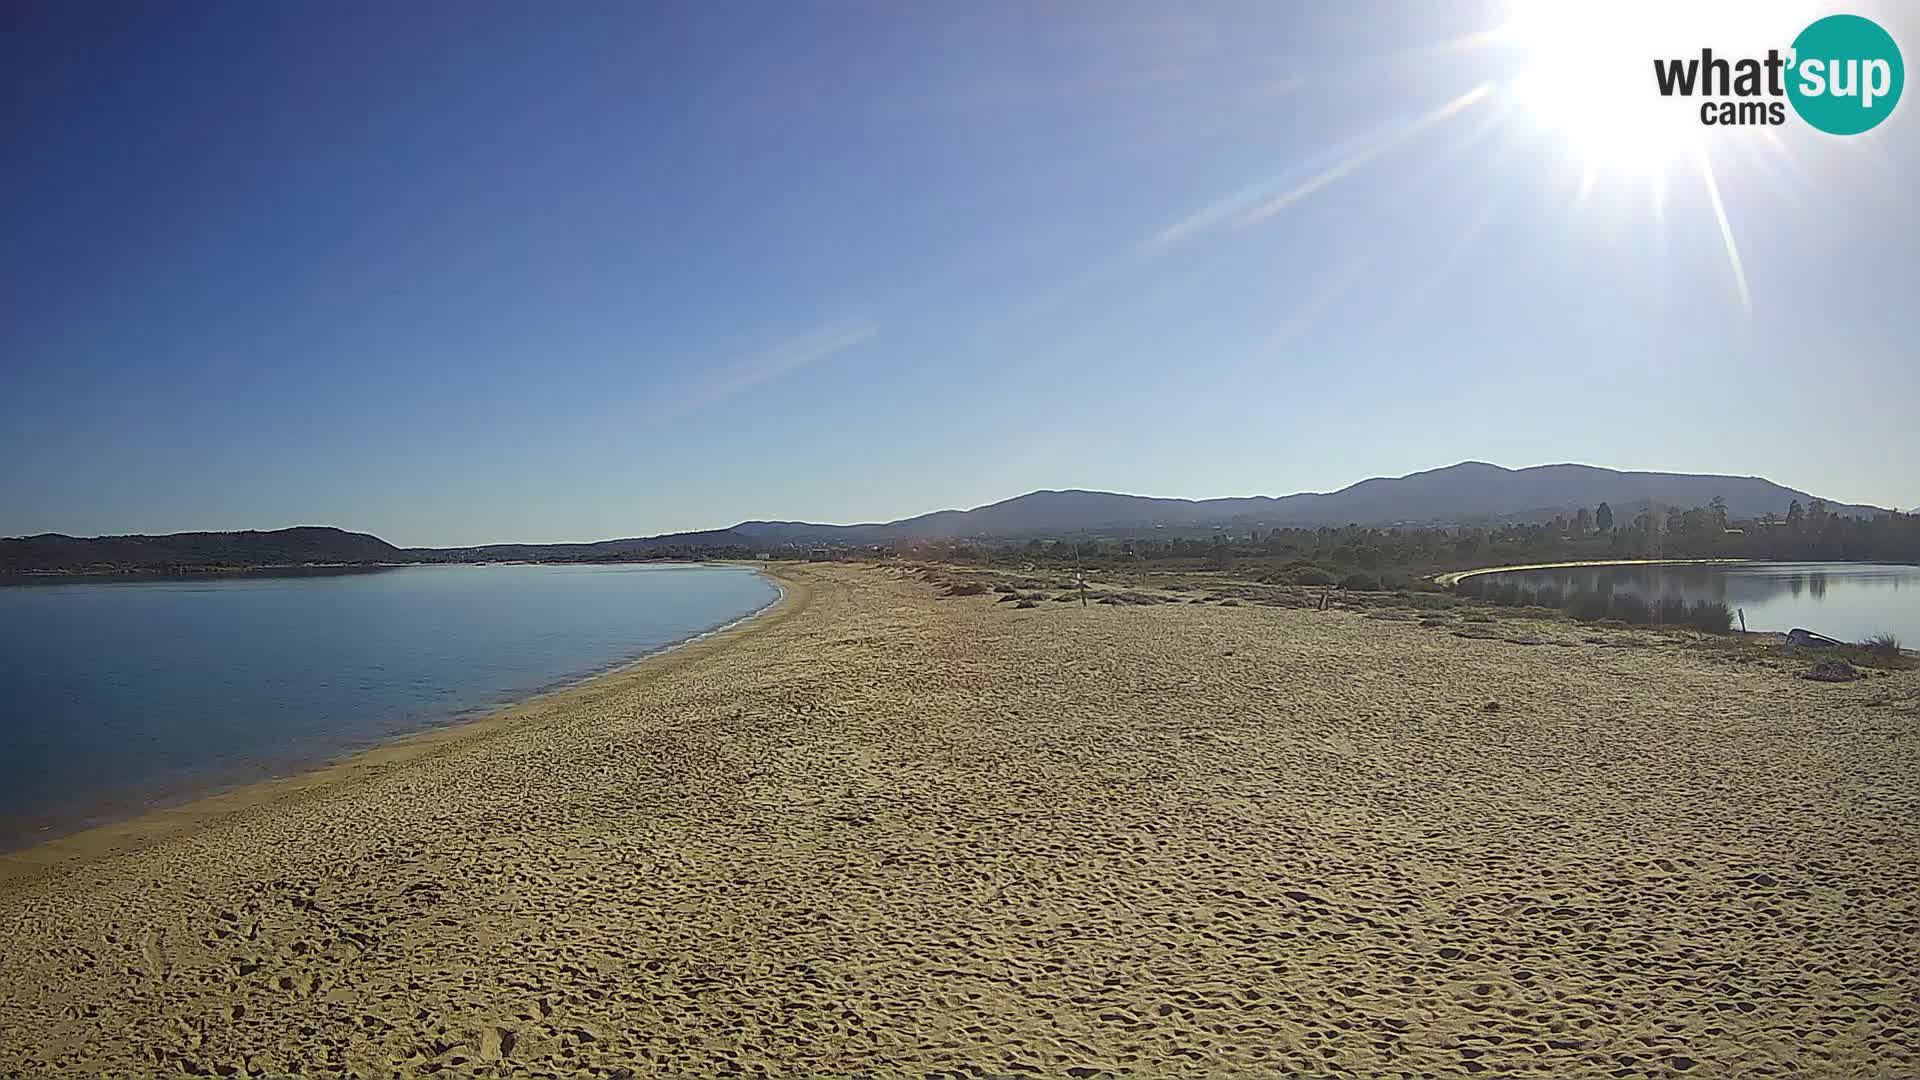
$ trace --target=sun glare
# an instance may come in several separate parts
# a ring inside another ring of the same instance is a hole
[[[1362,133],[1340,157],[1303,180],[1294,169],[1243,187],[1150,236],[1139,250],[1152,254],[1213,228],[1257,228],[1381,158],[1408,153],[1420,135],[1437,129],[1452,154],[1497,130],[1497,148],[1474,165],[1489,185],[1524,170],[1522,180],[1555,201],[1565,192],[1566,230],[1604,239],[1629,256],[1636,237],[1647,237],[1645,253],[1659,257],[1671,243],[1718,239],[1738,309],[1750,315],[1755,304],[1737,236],[1744,207],[1740,189],[1759,175],[1777,188],[1791,185],[1799,164],[1781,123],[1789,106],[1770,90],[1739,89],[1727,74],[1709,90],[1689,74],[1684,91],[1675,72],[1691,64],[1693,71],[1734,70],[1744,60],[1781,65],[1801,31],[1821,12],[1813,0],[1611,0],[1586,4],[1562,0],[1514,0],[1495,25],[1397,54],[1389,62],[1410,65],[1469,52],[1490,52],[1485,81],[1469,86],[1450,80],[1413,104],[1421,109]],[[1491,194],[1485,212],[1469,221],[1455,245],[1456,253],[1470,244],[1493,212]],[[1547,151],[1520,163],[1510,151],[1523,145]],[[1711,233],[1681,216],[1707,212]],[[1478,123],[1462,128],[1458,118],[1472,113]],[[1662,95],[1659,72],[1665,72],[1670,95]]]
[[[1524,52],[1524,69],[1506,87],[1535,125],[1565,137],[1572,153],[1588,173],[1602,172],[1656,179],[1692,160],[1704,130],[1695,103],[1683,98],[1662,98],[1656,90],[1651,67],[1654,58],[1697,56],[1704,46],[1722,55],[1739,56],[1746,50],[1785,49],[1804,20],[1807,4],[1660,3],[1653,0],[1618,0],[1605,4],[1578,4],[1549,0],[1518,3],[1499,36]]]

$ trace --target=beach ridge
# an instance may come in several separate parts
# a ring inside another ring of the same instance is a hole
[[[1825,685],[1645,636],[1630,648],[1545,622],[1506,641],[1341,610],[1213,604],[1014,604],[946,591],[905,565],[798,564],[782,569],[785,604],[738,629],[549,698],[522,715],[154,840],[0,886],[0,1076],[127,1075],[543,1076],[848,1075],[1226,1076],[1520,1073],[1553,1077],[1920,1074],[1920,806],[1920,673]]]

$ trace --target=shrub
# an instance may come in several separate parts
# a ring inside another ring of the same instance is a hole
[[[1902,654],[1902,644],[1894,634],[1884,632],[1869,637],[1863,644],[1871,651],[1882,656],[1897,657]]]
[[[1357,572],[1347,575],[1340,583],[1340,588],[1357,591],[1379,591],[1381,586],[1380,580],[1372,574]]]
[[[1733,612],[1725,603],[1719,602],[1700,601],[1694,604],[1687,613],[1686,622],[1695,628],[1710,633],[1727,633],[1731,631],[1733,620]]]
[[[1293,570],[1292,575],[1293,584],[1307,586],[1323,586],[1335,584],[1336,580],[1332,574],[1318,567],[1309,566]]]
[[[969,596],[985,594],[988,590],[985,585],[975,582],[959,583],[951,585],[947,591],[946,596]]]
[[[1596,621],[1607,617],[1609,609],[1608,596],[1590,591],[1576,591],[1567,598],[1566,607],[1568,612],[1574,619],[1582,621]]]
[[[1652,623],[1654,613],[1652,607],[1645,598],[1633,593],[1620,593],[1613,596],[1609,605],[1609,613],[1612,618],[1630,625],[1647,625]]]

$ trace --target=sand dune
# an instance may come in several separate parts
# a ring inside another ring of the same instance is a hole
[[[1920,678],[1821,685],[1676,649],[1534,648],[1351,614],[1265,607],[1001,605],[991,596],[940,599],[927,583],[878,568],[794,568],[791,601],[752,626],[484,723],[306,779],[34,853],[0,889],[0,1075],[700,1076],[705,1075],[1170,1075],[1915,1076],[1920,1057]]]

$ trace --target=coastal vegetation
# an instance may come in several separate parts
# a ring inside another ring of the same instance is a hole
[[[1732,519],[1719,498],[1692,508],[1647,506],[1628,515],[1605,502],[1542,522],[1511,522],[1447,527],[1425,526],[1284,528],[1176,536],[1085,536],[1015,542],[950,542],[902,545],[902,553],[973,564],[1233,570],[1275,583],[1393,589],[1418,588],[1433,574],[1480,567],[1617,559],[1741,559],[1920,563],[1920,515],[1888,513],[1867,517],[1834,513],[1823,500],[1792,501],[1784,514]]]
[[[1869,637],[1863,644],[1866,648],[1885,656],[1899,656],[1903,654],[1903,645],[1897,636],[1891,633],[1881,633]]]
[[[1220,571],[1154,572],[1115,567],[1096,570],[1008,569],[931,562],[896,564],[894,568],[924,580],[943,600],[991,594],[1010,611],[1033,608],[1047,601],[1113,606],[1197,605],[1322,610],[1359,614],[1371,620],[1408,623],[1458,636],[1526,645],[1604,643],[1617,647],[1675,647],[1703,651],[1712,659],[1799,672],[1823,659],[1844,662],[1861,671],[1905,671],[1920,666],[1920,657],[1903,651],[1895,635],[1882,633],[1857,644],[1797,646],[1777,634],[1733,634],[1733,610],[1718,601],[1689,602],[1669,593],[1650,602],[1630,593],[1606,594],[1590,590],[1562,591],[1553,586],[1531,589],[1509,585],[1459,592],[1432,589],[1348,590],[1335,583],[1313,586],[1263,582]]]

